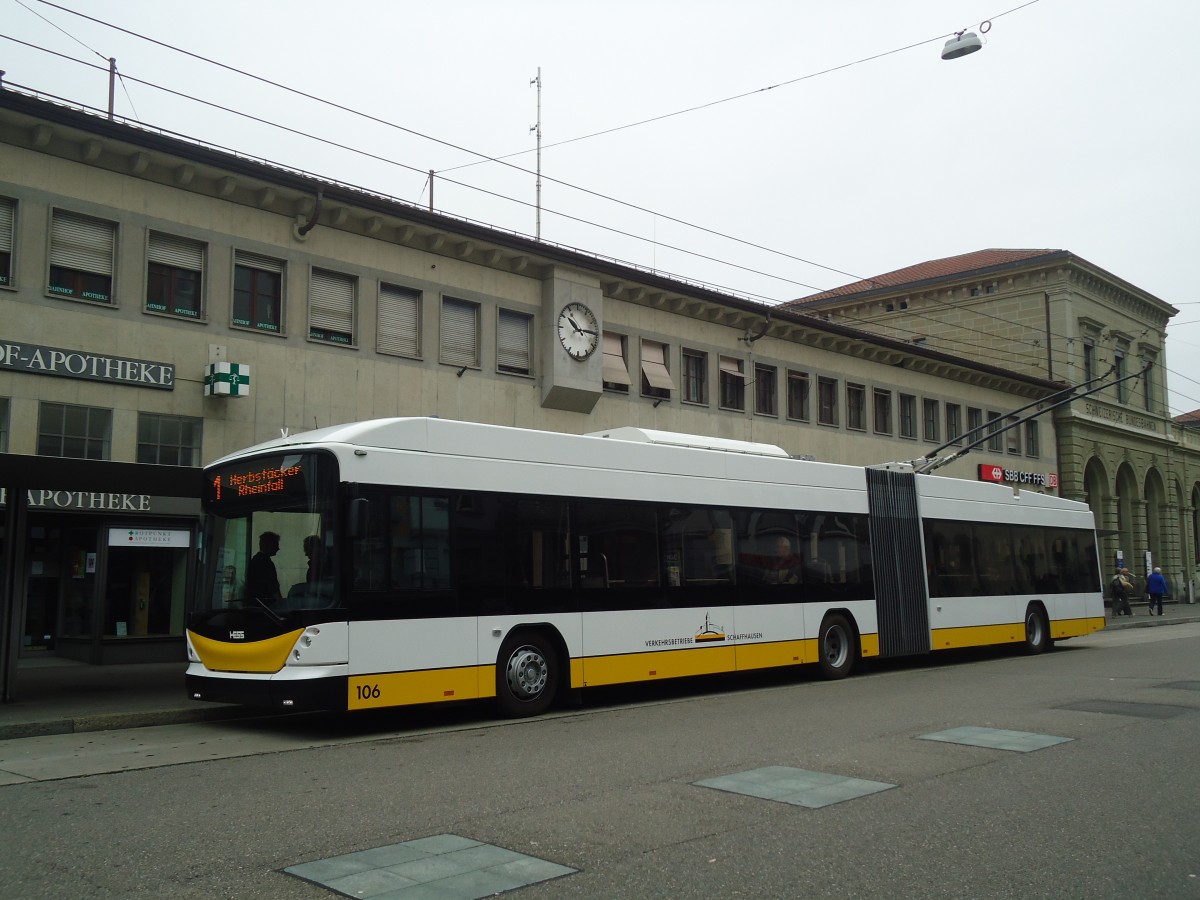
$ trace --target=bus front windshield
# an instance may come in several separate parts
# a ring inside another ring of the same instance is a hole
[[[308,452],[295,452],[253,457],[208,469],[204,497],[205,525],[201,556],[201,582],[195,610],[198,615],[230,609],[265,609],[281,618],[299,610],[328,608],[337,604],[335,507],[336,461],[331,455]]]

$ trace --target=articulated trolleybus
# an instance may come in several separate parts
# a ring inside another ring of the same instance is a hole
[[[796,460],[777,447],[628,428],[578,436],[426,418],[397,418],[330,427],[273,440],[215,462],[206,469],[202,581],[187,631],[187,687],[192,698],[286,709],[353,710],[491,697],[508,716],[537,715],[566,689],[810,664],[832,679],[847,676],[860,659],[1011,642],[1037,654],[1058,640],[1102,629],[1104,616],[1093,516],[1085,504],[995,485],[914,473],[908,464],[863,468]]]

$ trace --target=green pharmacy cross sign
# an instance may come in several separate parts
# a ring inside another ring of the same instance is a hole
[[[204,380],[204,386],[205,396],[248,396],[250,391],[250,365],[244,364],[221,362],[209,364]]]

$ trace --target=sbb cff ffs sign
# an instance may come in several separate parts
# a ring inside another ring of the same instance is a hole
[[[1057,472],[1045,473],[1037,473],[1020,471],[993,464],[979,464],[979,480],[987,482],[1039,486],[1037,487],[1059,488],[1059,478]]]

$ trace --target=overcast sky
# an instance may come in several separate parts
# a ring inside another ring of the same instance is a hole
[[[1200,293],[1194,289],[1200,198],[1200,123],[1195,98],[1200,79],[1200,2],[1190,0],[868,0],[645,0],[418,3],[389,0],[209,0],[203,4],[134,0],[0,0],[0,66],[7,81],[96,107],[107,107],[107,57],[118,60],[117,115],[426,206],[432,168],[436,210],[524,234],[536,233],[538,89],[531,83],[541,69],[541,238],[768,302],[787,300],[916,263],[990,247],[1066,249],[1180,309],[1167,333],[1171,414],[1200,408]],[[953,61],[940,60],[942,45],[957,30],[987,28],[982,51]],[[149,42],[147,38],[276,83],[278,88]],[[221,111],[180,94],[263,120]]]

